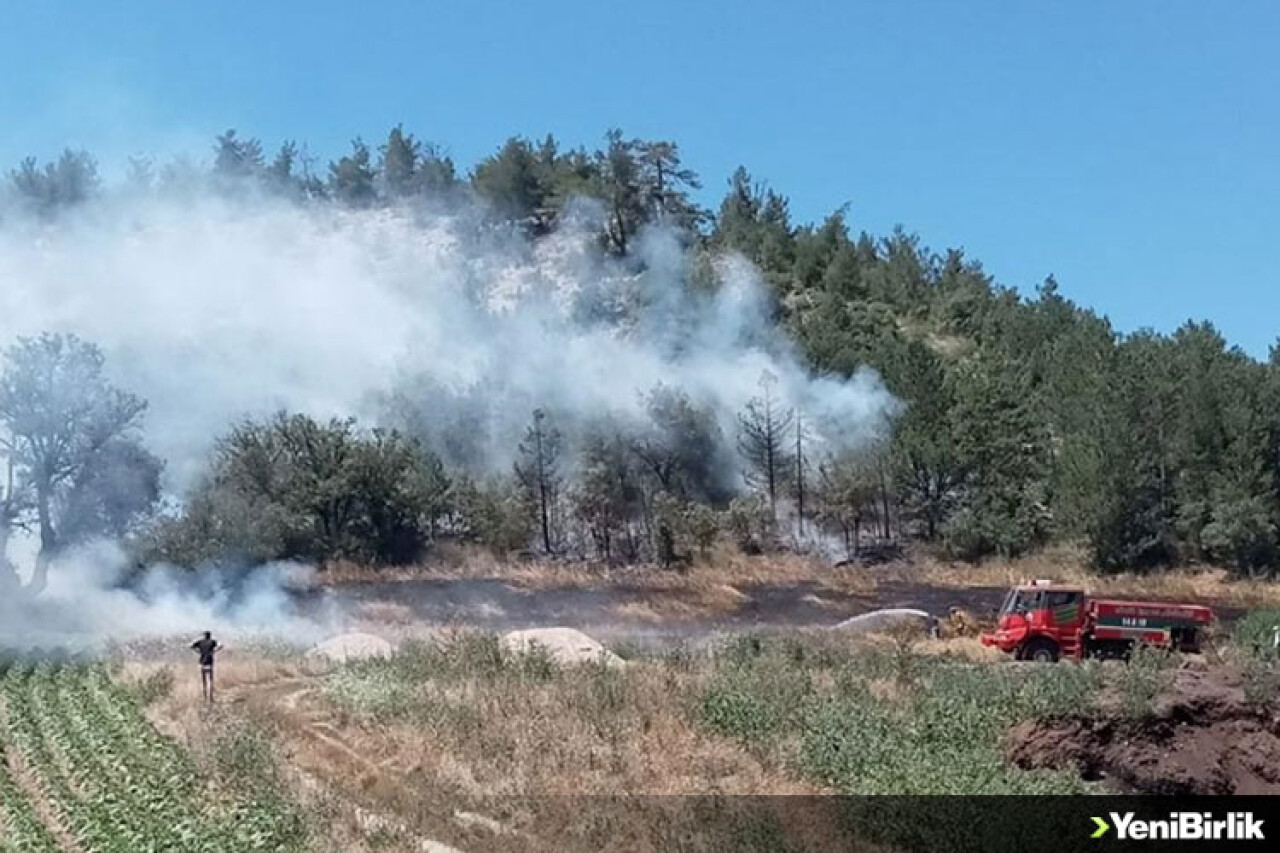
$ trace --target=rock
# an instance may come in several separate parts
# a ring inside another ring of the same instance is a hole
[[[311,657],[322,657],[337,662],[341,662],[378,657],[390,657],[396,649],[389,641],[375,635],[364,633],[349,633],[332,637],[312,648],[307,655]]]
[[[587,663],[602,663],[608,666],[623,666],[624,661],[597,641],[581,632],[567,627],[546,628],[522,630],[510,632],[502,637],[502,646],[512,652],[527,653],[537,646],[545,649],[554,661],[562,665],[573,665]]]

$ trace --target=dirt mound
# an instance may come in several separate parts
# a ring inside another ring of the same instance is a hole
[[[1151,714],[1134,720],[1118,716],[1071,716],[1032,721],[1015,727],[1009,734],[1005,753],[1012,764],[1024,769],[1047,768],[1075,768],[1085,779],[1102,781],[1119,791],[1173,795],[1188,794],[1280,794],[1280,716],[1273,710],[1247,705],[1240,688],[1221,673],[1179,671],[1170,692],[1157,702]]]
[[[558,664],[567,665],[586,663],[602,663],[609,666],[621,666],[624,661],[597,641],[577,630],[564,627],[547,628],[513,631],[503,636],[502,643],[505,648],[517,652],[530,652],[535,646],[545,649]]]
[[[313,657],[323,657],[338,662],[376,657],[389,657],[394,651],[393,644],[382,638],[368,633],[349,633],[330,638],[312,648],[308,654]]]

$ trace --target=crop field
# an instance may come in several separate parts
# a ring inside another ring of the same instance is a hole
[[[206,784],[186,753],[151,727],[134,696],[111,681],[105,665],[40,662],[11,664],[0,683],[3,713],[0,730],[0,850],[27,853],[62,850],[89,853],[143,853],[147,851],[182,853],[240,853],[302,849],[302,835],[286,808],[266,795],[227,798]]]
[[[1008,662],[969,638],[936,639],[904,630],[864,636],[826,630],[730,635],[708,644],[660,649],[622,644],[578,657],[558,658],[552,646],[514,647],[498,634],[463,628],[438,631],[360,656],[335,660],[276,642],[237,645],[220,665],[218,702],[205,705],[195,675],[168,642],[115,652],[98,661],[18,660],[0,670],[0,852],[271,851],[506,851],[934,849],[945,828],[922,826],[903,795],[1169,793],[1280,794],[1280,737],[1274,729],[1280,660],[1267,638],[1280,613],[1258,611],[1202,656],[1184,657],[1142,648],[1128,660],[1041,665]]]

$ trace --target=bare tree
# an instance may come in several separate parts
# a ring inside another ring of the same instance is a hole
[[[806,518],[807,478],[809,462],[806,447],[810,437],[802,412],[797,411],[795,415],[795,435],[793,459],[794,463],[792,483],[796,505],[797,533],[803,536]]]
[[[738,449],[747,467],[744,476],[748,486],[764,493],[769,502],[770,510],[775,520],[777,516],[776,506],[778,493],[789,476],[793,457],[789,448],[791,430],[795,422],[794,410],[782,406],[775,396],[776,376],[765,370],[760,379],[761,394],[750,401],[739,417]]]

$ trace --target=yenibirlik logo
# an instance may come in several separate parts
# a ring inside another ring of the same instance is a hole
[[[1115,836],[1118,840],[1265,840],[1263,832],[1264,821],[1247,812],[1232,812],[1216,820],[1211,812],[1171,812],[1168,820],[1149,820],[1136,818],[1133,812],[1122,814],[1110,811],[1110,824],[1101,817],[1091,817],[1096,827],[1090,838],[1101,838],[1107,835],[1114,824]]]

